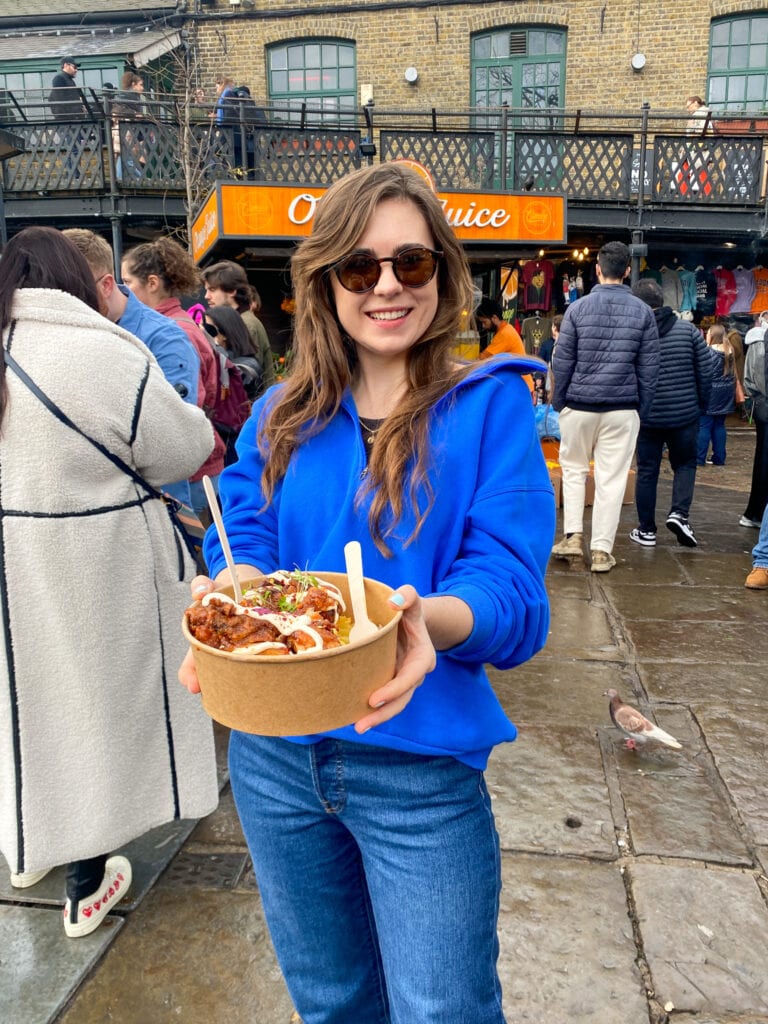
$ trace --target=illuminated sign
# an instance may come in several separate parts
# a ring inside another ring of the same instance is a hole
[[[208,198],[194,222],[192,230],[193,256],[199,262],[218,240],[297,240],[309,234],[317,203],[327,190],[323,187],[245,183],[220,183]],[[441,192],[437,193],[447,220],[461,241],[476,243],[499,244],[566,243],[566,197],[558,195],[539,195],[527,193]]]

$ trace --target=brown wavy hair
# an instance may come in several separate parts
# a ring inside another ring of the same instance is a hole
[[[175,297],[192,294],[197,291],[202,281],[202,276],[188,252],[177,242],[172,239],[162,237],[153,241],[140,244],[129,250],[122,258],[132,274],[145,285],[150,275],[158,276],[168,294]]]
[[[266,463],[261,482],[268,504],[287,469],[291,456],[301,442],[320,432],[338,411],[344,394],[357,377],[358,363],[354,341],[345,335],[337,317],[330,279],[330,266],[353,252],[374,211],[383,200],[411,201],[423,215],[433,236],[435,248],[444,252],[438,268],[438,308],[433,322],[407,353],[407,392],[379,430],[370,455],[369,466],[356,499],[358,508],[367,494],[373,495],[369,518],[370,532],[379,550],[390,555],[385,539],[393,535],[408,502],[415,513],[416,525],[406,544],[417,538],[434,500],[427,476],[429,460],[428,411],[472,366],[458,366],[451,353],[462,315],[472,309],[472,280],[463,250],[447,221],[436,195],[416,172],[399,163],[390,163],[359,169],[334,184],[318,203],[311,235],[300,244],[292,260],[291,273],[296,304],[292,372],[259,424],[258,445]]]

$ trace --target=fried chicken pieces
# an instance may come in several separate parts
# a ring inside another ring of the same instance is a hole
[[[266,577],[257,587],[246,592],[240,606],[225,595],[213,593],[188,608],[186,614],[190,632],[201,643],[223,651],[246,650],[250,653],[275,656],[334,648],[343,645],[338,626],[340,610],[344,609],[343,599],[335,587],[309,574],[300,572],[287,573],[279,572]]]

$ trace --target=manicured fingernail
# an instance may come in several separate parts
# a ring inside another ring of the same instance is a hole
[[[192,592],[193,596],[203,595],[208,592],[208,584],[199,584],[192,588]]]
[[[385,699],[375,704],[369,705],[375,709],[378,709],[382,707],[387,703]]]
[[[404,596],[399,593],[395,593],[389,597],[389,602],[399,607],[403,607],[405,600]]]

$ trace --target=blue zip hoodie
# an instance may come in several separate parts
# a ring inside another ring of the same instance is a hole
[[[437,654],[437,663],[401,714],[360,736],[349,726],[322,735],[428,755],[449,755],[482,770],[495,743],[514,740],[517,731],[498,703],[483,667],[486,661],[503,670],[529,660],[546,642],[550,612],[543,579],[554,535],[555,513],[553,493],[537,436],[529,390],[519,374],[540,368],[539,360],[501,356],[482,365],[438,401],[430,413],[430,479],[436,500],[417,539],[405,547],[414,519],[409,510],[388,543],[394,555],[386,559],[374,545],[367,526],[368,500],[357,510],[354,501],[366,465],[363,443],[352,396],[347,393],[338,412],[323,430],[300,446],[266,510],[259,484],[263,464],[255,443],[258,419],[276,392],[272,388],[256,405],[237,442],[239,461],[226,469],[219,480],[223,515],[235,562],[255,565],[266,572],[297,567],[318,571],[344,571],[343,546],[352,538],[361,541],[365,574],[395,587],[409,583],[423,596],[451,595],[466,601],[474,615],[474,627],[464,643]],[[212,577],[226,566],[214,529],[205,537],[204,554]],[[322,737],[315,735],[288,739],[307,744]]]

